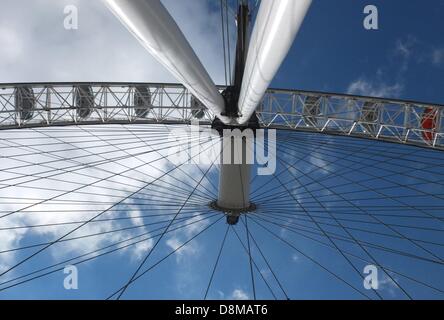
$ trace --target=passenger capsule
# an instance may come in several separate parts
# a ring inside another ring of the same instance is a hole
[[[27,121],[33,118],[36,102],[36,101],[32,87],[18,87],[15,91],[15,106],[16,110],[19,114],[21,121]]]
[[[306,125],[316,127],[316,126],[318,122],[318,118],[317,118],[321,113],[320,107],[321,105],[321,97],[317,96],[307,96],[305,102],[303,109],[303,118]]]
[[[138,119],[139,118],[147,118],[147,117],[149,113],[152,108],[152,100],[151,93],[148,87],[142,86],[136,86],[134,92],[134,99],[135,113]]]
[[[82,85],[78,87],[77,87],[75,91],[75,106],[77,113],[77,114],[80,119],[84,119],[88,118],[91,114],[94,108],[94,93],[91,86],[86,85]]]
[[[435,136],[435,132],[437,128],[438,110],[432,107],[427,107],[422,115],[421,128],[427,131],[423,131],[423,137],[425,141],[431,142],[434,140]]]
[[[376,134],[377,132],[377,128],[378,124],[377,123],[379,119],[380,111],[376,102],[367,101],[363,104],[362,111],[360,121],[361,121],[363,122],[363,126],[367,132],[368,133],[372,134]]]

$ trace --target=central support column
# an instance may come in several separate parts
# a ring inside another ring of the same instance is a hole
[[[228,137],[222,137],[222,142],[221,146],[222,150],[221,165],[219,183],[219,195],[217,205],[221,208],[233,211],[242,211],[247,210],[250,206],[250,181],[252,161],[246,161],[253,158],[250,155],[252,152],[251,140],[243,138],[243,136],[230,136]]]
[[[240,215],[254,211],[256,207],[250,200],[251,171],[254,163],[255,139],[255,131],[258,125],[256,122],[250,123],[250,127],[241,128],[221,126],[217,122],[212,125],[221,134],[221,154],[219,178],[219,192],[218,199],[211,204],[212,208],[225,213],[229,224],[234,225],[238,222]]]
[[[233,84],[227,87],[222,94],[225,102],[225,111],[223,115],[229,117],[234,121],[228,125],[223,123],[217,118],[213,121],[212,128],[217,130],[221,137],[221,164],[219,180],[219,192],[218,199],[211,204],[211,208],[224,212],[227,217],[227,222],[232,225],[237,224],[242,213],[254,211],[255,207],[250,201],[250,186],[251,168],[254,161],[254,139],[255,131],[258,127],[257,117],[254,115],[251,121],[239,127],[237,119],[241,116],[238,109],[238,103],[245,66],[245,61],[247,57],[248,37],[250,17],[248,1],[242,0],[239,5],[237,17],[237,22],[238,36],[236,48],[236,62],[235,64]]]

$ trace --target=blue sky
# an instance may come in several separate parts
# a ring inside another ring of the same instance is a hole
[[[315,0],[293,47],[273,83],[273,87],[385,96],[444,104],[444,21],[444,0],[406,1]],[[1,0],[10,11],[4,9],[0,16],[0,44],[7,47],[0,62],[0,82],[31,81],[148,81],[175,81],[151,59],[101,5],[78,0],[81,26],[77,34],[67,34],[51,27],[44,19],[26,20],[32,9],[22,11],[24,24],[7,18],[21,6],[10,0]],[[326,187],[312,181],[319,179],[331,187],[377,175],[388,175],[409,165],[420,170],[413,172],[417,179],[428,179],[417,188],[442,195],[443,154],[420,149],[402,162],[395,157],[413,151],[408,147],[341,138],[322,137],[296,133],[292,138],[296,142],[286,145],[292,154],[280,154],[281,158],[299,165],[302,171],[293,173],[301,182],[312,183],[313,192],[331,208],[337,205],[336,196],[317,190]],[[221,221],[213,227],[212,232],[203,234],[193,250],[171,257],[127,290],[125,298],[202,298],[226,227]],[[1,293],[1,298],[104,298],[123,284],[141,261],[128,252],[107,257],[80,266],[80,291],[66,291],[62,285],[65,274],[60,272]],[[361,296],[327,273],[319,269],[305,257],[282,243],[253,223],[251,227],[291,298],[363,298]],[[185,4],[174,1],[165,1],[216,82],[222,82],[218,11],[214,1],[195,0]],[[209,298],[252,298],[248,259],[231,229],[210,293]],[[326,265],[372,298],[376,296],[362,288],[362,281],[342,256],[305,237],[311,233],[294,234],[274,225],[271,229],[282,234],[304,252]],[[411,263],[411,259],[376,251],[370,251],[384,264],[443,289],[442,266],[420,262]],[[324,208],[306,191],[299,194],[306,206],[291,204],[291,212],[325,215]],[[363,28],[363,7],[371,3],[379,8],[379,31],[368,31]],[[410,281],[394,276],[415,298],[444,297]],[[50,251],[17,270],[16,276],[61,259]],[[389,187],[398,184],[419,183],[414,177],[397,174],[378,184],[368,183],[367,187]],[[442,242],[442,232],[400,229],[402,233],[431,242]],[[386,275],[381,274],[383,298],[406,298]],[[341,163],[333,161],[348,151],[347,147],[367,148],[373,152],[367,160],[354,154]],[[431,257],[410,243],[392,240],[389,245],[417,256]],[[47,0],[37,0],[30,5],[43,17],[47,14],[51,22],[61,5],[46,9],[40,8]],[[430,205],[443,206],[442,197],[412,198],[406,202],[414,206]],[[275,180],[257,179],[253,189],[265,185],[269,193],[283,189]],[[15,245],[21,245],[50,240],[54,234],[29,235]],[[326,179],[327,172],[318,169],[323,166],[332,171],[358,168],[362,170],[345,171],[343,178]],[[387,239],[357,232],[359,239],[383,245],[387,244]],[[163,242],[150,258],[151,263],[162,257],[172,248]],[[255,272],[258,297],[273,298]],[[348,226],[386,232],[385,227],[347,221]],[[418,218],[416,226],[442,229],[442,221],[436,222]],[[387,188],[383,192],[392,195],[417,195],[419,191]],[[355,245],[338,242],[339,247],[354,253],[360,258],[366,255]],[[339,189],[347,197],[364,186],[349,184]],[[255,258],[267,279],[273,279],[255,248]],[[390,223],[411,223],[411,218],[384,217]],[[439,256],[444,257],[443,247],[426,244],[427,248]],[[404,215],[417,214],[418,210],[404,208],[394,213]],[[291,174],[284,174],[283,182],[295,188]],[[327,225],[325,230],[344,236],[344,231]],[[438,166],[425,173],[421,169],[424,163]],[[355,258],[355,266],[361,271],[366,264]],[[375,205],[377,201],[364,202],[356,200],[363,207]],[[361,197],[374,197],[376,193],[363,190]],[[400,204],[381,200],[379,204],[389,207]],[[245,230],[240,223],[237,229],[245,242]],[[14,258],[18,260],[33,252],[27,250]],[[68,249],[62,256],[71,256],[79,252]],[[187,234],[179,234],[176,240],[185,241]],[[284,298],[275,282],[271,287]],[[199,8],[195,21],[188,17]],[[305,157],[307,152],[312,156],[299,162],[297,157]],[[367,164],[375,166],[367,171],[361,168]],[[313,227],[313,223],[301,221],[302,225]],[[288,212],[284,210],[282,219],[288,219]],[[263,211],[271,211],[264,201]],[[436,216],[441,212],[424,210]],[[286,140],[286,133],[281,133],[281,139]],[[281,162],[278,173],[285,169]],[[213,172],[212,182],[217,181]]]
[[[347,92],[351,83],[361,80],[369,84],[374,91],[388,92],[390,96],[438,103],[444,100],[442,91],[444,66],[442,55],[444,46],[443,39],[439,36],[444,28],[442,17],[444,10],[443,1],[385,1],[314,1],[296,42],[273,85],[278,87]],[[363,8],[368,4],[375,4],[379,10],[379,31],[370,31],[363,29]]]

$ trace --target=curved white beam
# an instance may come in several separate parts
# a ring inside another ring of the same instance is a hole
[[[243,80],[239,101],[239,109],[242,116],[237,120],[241,125],[248,121],[258,106],[270,84],[288,53],[311,4],[312,0],[262,0],[250,42],[246,65]]]
[[[209,109],[225,123],[229,124],[229,118],[221,116],[225,109],[223,99],[204,67],[174,20],[160,1],[161,0],[104,0],[108,7],[121,22],[156,59],[161,63],[197,98]]]

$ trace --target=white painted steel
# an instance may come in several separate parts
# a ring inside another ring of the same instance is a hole
[[[232,143],[231,138],[224,136],[221,146],[222,150],[222,161],[220,169],[219,182],[219,194],[217,203],[220,208],[236,211],[237,210],[241,211],[250,207],[250,182],[252,161],[247,161],[249,157],[252,160],[253,146],[252,139],[242,139],[242,137],[233,137],[238,143]],[[227,149],[231,149],[231,152],[227,153]],[[235,157],[239,157],[237,162]]]
[[[146,49],[161,63],[197,98],[209,109],[227,125],[230,119],[220,115],[225,111],[224,101],[217,88],[190,45],[174,20],[163,5],[160,0],[104,0],[108,7],[121,22]]]
[[[239,109],[242,116],[238,121],[241,124],[245,124],[250,118],[260,103],[265,93],[291,47],[311,4],[312,0],[262,0],[251,38],[239,102]]]

